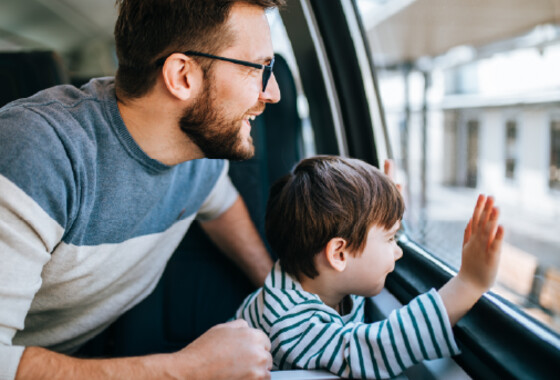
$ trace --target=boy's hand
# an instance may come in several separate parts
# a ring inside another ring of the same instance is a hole
[[[496,278],[500,256],[504,233],[503,227],[498,224],[499,211],[494,205],[494,199],[483,195],[479,195],[472,217],[465,230],[464,237],[462,255],[462,263],[458,275],[460,279],[482,293],[486,292],[494,283]]]
[[[395,165],[392,159],[386,159],[384,162],[384,174],[388,176],[395,184],[397,188],[401,194],[401,196],[403,192],[402,185],[397,183],[396,184],[395,169]]]
[[[464,236],[461,267],[457,276],[453,278],[440,289],[439,293],[446,308],[451,325],[453,325],[468,312],[478,300],[492,285],[496,278],[504,234],[504,228],[498,224],[499,211],[494,205],[493,198],[480,195],[474,210],[473,215],[466,228]]]

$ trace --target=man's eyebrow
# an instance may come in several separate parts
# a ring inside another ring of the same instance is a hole
[[[270,56],[262,56],[256,59],[254,62],[265,64],[269,63],[274,57],[274,55]]]

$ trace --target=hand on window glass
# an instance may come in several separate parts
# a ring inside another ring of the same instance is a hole
[[[396,173],[395,175],[396,168],[394,162],[390,159],[386,159],[384,162],[384,172],[396,185],[402,196],[403,194],[402,184],[396,183]]]
[[[504,234],[504,228],[498,224],[499,211],[494,205],[494,198],[480,195],[471,218],[465,230],[464,236],[461,267],[458,274],[445,284],[439,291],[442,300],[446,308],[451,325],[453,325],[466,314],[484,293],[492,286],[496,279]]]
[[[471,285],[483,292],[487,291],[494,283],[496,278],[501,251],[504,233],[503,227],[498,224],[499,213],[498,209],[494,206],[494,198],[479,195],[473,214],[465,230],[463,243],[462,258],[462,262],[458,276]]]

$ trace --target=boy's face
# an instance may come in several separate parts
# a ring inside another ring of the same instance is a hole
[[[392,228],[388,230],[382,227],[375,226],[371,227],[368,233],[366,245],[361,255],[349,256],[347,268],[351,295],[352,294],[368,297],[379,294],[384,287],[386,276],[394,270],[396,260],[402,258],[402,249],[397,245],[395,236],[400,226],[399,220]]]

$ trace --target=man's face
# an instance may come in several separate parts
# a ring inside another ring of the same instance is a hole
[[[270,78],[266,91],[262,92],[262,70],[222,61],[215,60],[205,80],[206,86],[196,101],[185,110],[180,121],[180,127],[208,158],[223,158],[235,160],[247,159],[253,156],[255,149],[250,135],[251,127],[250,120],[261,114],[264,110],[266,103],[277,103],[280,99],[280,92],[274,75]],[[248,61],[261,64],[268,64],[273,56],[269,25],[264,11],[260,8],[242,3],[238,3],[233,6],[227,23],[233,36],[233,44],[217,54],[224,57]]]
[[[180,127],[201,150],[207,158],[222,158],[232,160],[243,160],[251,158],[254,154],[255,149],[250,135],[245,136],[241,133],[242,123],[246,122],[243,115],[237,117],[228,115],[227,112],[220,107],[219,101],[215,95],[215,90],[211,84],[205,87],[204,91],[198,98],[193,105],[185,109],[182,117],[180,121]],[[260,113],[264,108],[264,102],[259,110],[255,108],[255,112]]]

